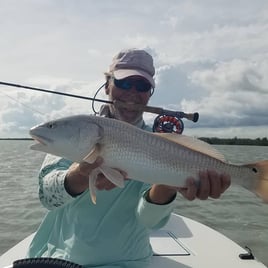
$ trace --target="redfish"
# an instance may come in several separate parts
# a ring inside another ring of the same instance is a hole
[[[129,124],[118,120],[90,115],[76,115],[51,121],[34,127],[30,131],[30,135],[38,142],[30,147],[31,149],[40,151],[59,156],[75,162],[85,161],[91,163],[95,161],[98,156],[101,156],[104,160],[103,164],[91,174],[89,184],[93,202],[96,201],[94,185],[96,179],[99,172],[103,173],[107,178],[119,187],[124,187],[124,177],[118,170],[126,172],[129,179],[136,180],[151,184],[162,184],[179,187],[184,187],[186,179],[191,176],[195,178],[198,184],[198,175],[199,171],[210,170],[214,170],[220,173],[226,173],[230,175],[232,184],[240,185],[260,196],[266,202],[268,202],[268,160],[264,160],[256,163],[237,165],[226,162],[225,157],[212,146],[195,138],[176,134],[164,134],[147,132]]]

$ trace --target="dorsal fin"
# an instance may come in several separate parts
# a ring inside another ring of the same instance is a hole
[[[196,138],[184,135],[180,135],[173,133],[152,133],[154,134],[161,137],[171,141],[179,144],[192,150],[200,152],[207,155],[215,158],[221,161],[226,162],[224,155],[215,148],[209,144]]]

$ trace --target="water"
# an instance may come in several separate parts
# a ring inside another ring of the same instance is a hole
[[[37,193],[38,181],[37,177],[39,169],[44,157],[43,153],[33,151],[29,150],[30,141],[0,141],[0,220],[0,255],[31,233],[34,232],[40,223],[46,211],[39,202]],[[197,200],[190,202],[178,197],[177,202],[176,212],[183,215],[201,222],[219,231],[236,242],[243,247],[247,246],[251,248],[255,256],[266,265],[268,266],[268,205],[263,204],[255,195],[247,191],[242,188],[233,186],[218,200],[213,200],[201,201]],[[268,147],[248,146],[215,146],[226,155],[227,159],[233,162],[249,162],[262,159],[268,159]]]

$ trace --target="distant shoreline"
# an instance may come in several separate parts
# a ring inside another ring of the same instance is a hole
[[[267,137],[253,139],[247,138],[240,138],[236,137],[232,138],[228,138],[206,137],[199,137],[199,139],[204,141],[210,144],[221,145],[247,145],[264,146],[268,146],[268,141]]]
[[[238,137],[230,138],[226,138],[208,137],[199,137],[199,139],[204,141],[210,144],[221,145],[247,145],[268,146],[268,140],[266,137],[262,138],[251,139],[249,138],[236,138]],[[34,140],[31,138],[0,138],[0,142],[2,140]]]

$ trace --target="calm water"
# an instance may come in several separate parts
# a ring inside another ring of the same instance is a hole
[[[36,229],[44,215],[46,210],[40,205],[37,194],[37,177],[38,171],[44,157],[43,153],[31,151],[29,148],[31,141],[0,141],[0,220],[0,255]],[[224,195],[220,200],[196,201],[190,202],[178,197],[176,212],[193,219],[200,221],[221,232],[241,245],[250,247],[257,258],[268,266],[268,205],[264,204],[250,192],[238,187],[232,186]],[[215,146],[225,154],[228,160],[238,163],[239,162],[244,163],[262,159],[268,159],[268,147],[246,146]]]

